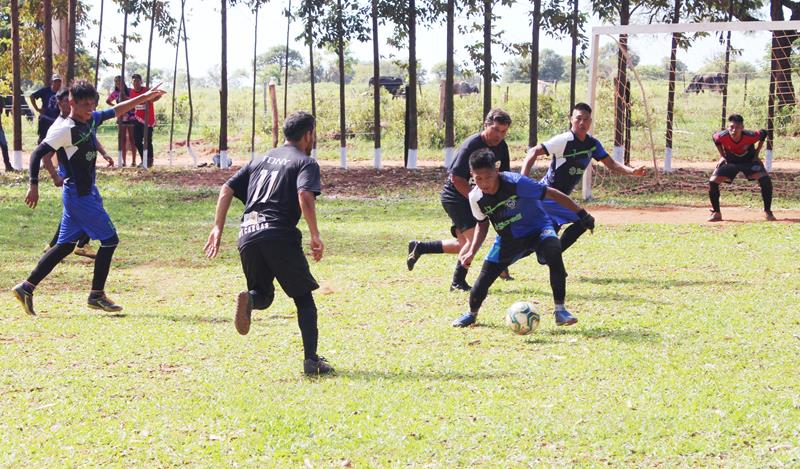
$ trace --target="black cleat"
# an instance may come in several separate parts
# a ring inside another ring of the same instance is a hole
[[[102,310],[106,312],[118,312],[123,310],[123,307],[116,304],[104,294],[100,296],[95,298],[89,297],[88,302],[89,308]]]
[[[407,267],[409,271],[413,270],[415,264],[421,255],[421,254],[417,253],[417,248],[419,245],[419,241],[413,240],[408,242],[408,248]]]
[[[34,316],[36,315],[35,311],[34,311],[32,298],[33,294],[28,292],[23,288],[23,284],[19,284],[12,288],[12,293],[17,300],[21,303],[24,310],[26,314]]]
[[[237,296],[236,305],[235,326],[237,331],[242,335],[247,335],[249,331],[251,322],[251,315],[253,307],[253,301],[248,291],[242,291]]]
[[[334,369],[327,361],[324,357],[318,356],[317,355],[317,359],[305,359],[303,364],[304,370],[305,375],[310,376],[317,376],[330,374],[335,373]]]
[[[460,281],[462,282],[455,282],[451,284],[450,289],[451,292],[455,291],[459,291],[470,292],[472,287],[464,281]]]

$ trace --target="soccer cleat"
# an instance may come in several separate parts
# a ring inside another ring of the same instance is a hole
[[[777,221],[777,219],[772,212],[773,211],[766,211],[764,212],[765,216],[765,219],[768,221]]]
[[[236,304],[235,326],[238,333],[242,335],[247,335],[249,331],[251,322],[251,315],[253,307],[252,297],[250,295],[248,291],[242,291],[237,295]]]
[[[329,364],[325,358],[318,355],[316,359],[305,359],[303,365],[305,375],[310,376],[317,376],[330,374],[335,372],[334,368]]]
[[[556,311],[554,312],[556,324],[558,326],[565,326],[572,325],[578,322],[578,319],[570,314],[567,310],[562,310],[560,311]]]
[[[73,251],[74,254],[79,256],[86,257],[92,259],[96,259],[96,253],[92,251],[92,247],[87,244],[82,247],[76,247]]]
[[[28,292],[23,288],[23,284],[17,284],[12,290],[14,297],[21,303],[24,310],[26,314],[31,315],[36,315],[33,307],[32,294]]]
[[[470,312],[468,312],[463,315],[457,319],[452,322],[452,327],[457,327],[462,328],[469,327],[475,324],[477,318],[477,314],[473,314]]]
[[[450,288],[451,292],[455,291],[459,291],[470,292],[472,287],[464,281],[459,281],[461,282],[457,282],[451,283]]]
[[[104,294],[100,296],[94,298],[89,296],[88,303],[89,308],[102,310],[106,312],[118,312],[123,310],[123,307],[116,304],[109,298]]]
[[[707,221],[712,222],[722,221],[722,219],[721,212],[718,212],[712,211],[710,216],[707,220]]]
[[[417,248],[419,245],[418,241],[413,240],[408,242],[408,248],[407,267],[409,271],[413,270],[415,264],[419,258],[421,254],[417,253]]]

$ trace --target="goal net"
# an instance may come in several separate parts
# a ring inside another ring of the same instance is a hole
[[[800,153],[800,113],[796,104],[799,97],[794,78],[800,71],[800,21],[768,21],[639,25],[595,27],[592,31],[588,81],[588,102],[594,110],[593,134],[605,145],[608,152],[619,162],[646,162],[660,172],[668,172],[681,167],[712,169],[720,157],[711,139],[712,134],[724,128],[730,114],[742,114],[746,130],[767,129],[768,137],[759,155],[769,171],[775,158],[789,158]],[[592,191],[592,170],[584,173],[583,198],[590,199]],[[625,66],[619,67],[619,60],[624,60]]]

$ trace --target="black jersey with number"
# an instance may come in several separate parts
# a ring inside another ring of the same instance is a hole
[[[466,202],[467,200],[455,187],[450,176],[457,176],[470,181],[470,174],[469,159],[471,154],[480,149],[487,148],[493,152],[495,156],[495,163],[500,162],[499,171],[510,171],[510,159],[508,146],[504,140],[500,142],[497,146],[489,147],[482,139],[479,132],[467,138],[459,149],[454,159],[451,163],[448,169],[448,175],[442,193],[442,200],[459,201]]]
[[[319,195],[321,191],[320,169],[316,160],[310,157],[291,144],[286,144],[252,160],[227,181],[226,185],[234,191],[234,195],[246,205],[242,216],[239,237],[239,249],[254,241],[279,238],[300,238],[300,231],[296,228],[302,214],[298,198],[298,191],[307,191]]]

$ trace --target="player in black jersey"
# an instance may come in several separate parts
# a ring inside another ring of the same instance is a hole
[[[510,171],[510,160],[508,147],[504,139],[511,124],[511,116],[501,109],[492,109],[484,119],[484,130],[467,138],[460,147],[455,158],[450,164],[447,177],[440,197],[443,208],[452,221],[451,231],[455,239],[428,241],[419,241],[413,240],[408,243],[407,269],[411,271],[421,255],[445,253],[462,255],[468,250],[472,239],[476,222],[469,205],[468,196],[471,189],[469,159],[470,155],[479,149],[489,149],[493,154],[500,171]],[[470,291],[471,287],[466,282],[468,267],[457,261],[450,288],[452,290]]]
[[[245,204],[239,232],[238,247],[248,290],[237,294],[235,325],[240,334],[245,335],[249,332],[252,310],[265,310],[273,303],[275,290],[274,283],[276,279],[286,294],[293,299],[297,309],[304,350],[304,372],[308,375],[328,374],[334,371],[324,358],[317,355],[318,334],[317,321],[317,310],[312,293],[319,286],[311,273],[301,245],[301,233],[297,226],[302,213],[309,228],[311,253],[315,261],[322,260],[324,248],[317,225],[315,207],[315,200],[321,189],[319,164],[310,156],[314,138],[315,118],[307,112],[296,112],[287,118],[283,127],[286,144],[252,160],[244,166],[222,186],[217,205],[214,225],[204,249],[209,259],[217,256],[226,217],[234,196]]]
[[[57,127],[51,127],[44,139],[32,153],[29,166],[30,181],[25,200],[28,207],[35,208],[38,202],[38,176],[41,159],[47,155],[61,149],[65,149],[59,156],[59,172],[65,175],[62,194],[63,211],[58,243],[44,254],[26,281],[15,286],[11,291],[28,315],[35,315],[32,298],[34,289],[52,270],[57,264],[74,250],[76,241],[84,234],[102,241],[95,260],[93,280],[88,302],[90,308],[113,312],[123,309],[106,296],[104,289],[114,251],[119,241],[116,230],[103,206],[101,196],[95,184],[95,166],[97,151],[94,130],[103,121],[120,115],[140,103],[157,99],[165,93],[157,89],[133,99],[117,104],[111,109],[95,111],[98,98],[95,88],[85,80],[77,80],[70,89],[70,115]]]
[[[593,159],[602,163],[613,172],[633,176],[644,176],[645,166],[633,168],[622,165],[609,156],[599,141],[588,133],[592,123],[592,108],[584,103],[578,103],[573,107],[570,119],[570,130],[532,148],[529,152],[519,173],[528,176],[537,158],[543,155],[551,155],[551,164],[541,182],[550,187],[556,189],[569,196],[581,178]],[[558,232],[564,224],[570,224],[560,238],[562,250],[567,250],[587,229],[578,222],[574,213],[552,201],[545,201],[543,205],[553,221]]]

